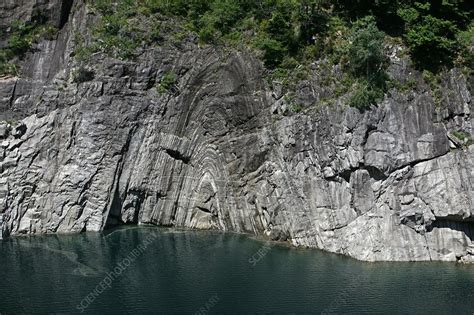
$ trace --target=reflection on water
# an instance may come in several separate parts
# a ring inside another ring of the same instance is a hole
[[[331,313],[363,312],[418,313],[449,313],[472,314],[474,310],[474,267],[445,263],[362,263],[349,258],[311,250],[294,249],[269,243],[264,243],[239,235],[228,235],[216,232],[175,231],[170,229],[127,227],[101,233],[10,238],[0,242],[0,313],[5,314],[28,313],[64,313],[79,312],[78,305],[107,275],[153,233],[157,235],[144,251],[128,264],[110,286],[101,292],[87,308],[86,312],[195,312],[201,310],[218,313],[292,312]]]
[[[67,258],[72,265],[70,266],[77,266],[73,271],[74,274],[85,276],[90,276],[96,275],[100,272],[85,264],[80,262],[78,259],[79,256],[75,253],[71,251],[62,250],[58,249],[51,248],[48,244],[41,243],[37,244],[33,243],[33,244],[28,240],[19,239],[16,243],[16,245],[31,249],[38,249],[61,255]]]

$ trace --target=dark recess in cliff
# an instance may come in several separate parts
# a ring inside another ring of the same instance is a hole
[[[59,29],[62,29],[67,22],[68,22],[71,11],[74,1],[75,0],[63,0],[61,8],[61,14],[59,24]]]

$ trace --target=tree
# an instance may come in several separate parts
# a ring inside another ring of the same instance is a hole
[[[268,68],[273,68],[277,66],[281,63],[283,59],[286,54],[286,50],[282,43],[278,41],[265,36],[259,44],[259,48],[263,51],[263,59],[265,66],[270,67]]]
[[[388,65],[388,61],[383,49],[383,42],[385,34],[376,27],[375,20],[371,15],[359,20],[354,23],[351,33],[349,46],[347,56],[350,72],[357,80],[356,88],[350,100],[350,105],[360,109],[367,108],[371,105],[375,105],[383,96],[387,88],[386,82],[387,78],[386,69]]]
[[[369,15],[373,15],[378,26],[383,30],[393,35],[398,35],[403,27],[403,22],[397,14],[397,9],[401,7],[402,3],[409,4],[413,1],[407,0],[335,0],[334,2],[335,10],[340,14],[344,16],[349,20],[359,19]]]
[[[425,69],[435,72],[452,65],[456,55],[458,55],[462,49],[464,40],[463,36],[469,28],[470,23],[474,16],[474,11],[472,8],[472,1],[466,0],[436,0],[428,2],[420,2],[416,1],[410,5],[400,6],[397,12],[399,16],[403,19],[405,32],[404,38],[411,51],[412,58],[416,66],[421,69]]]
[[[350,40],[351,43],[348,50],[349,69],[354,76],[359,77],[363,77],[367,81],[379,85],[381,76],[385,71],[387,64],[387,59],[384,53],[383,48],[384,33],[378,29],[372,16],[369,16],[359,20],[354,24]]]
[[[327,7],[330,3],[326,0],[301,0],[297,13],[297,20],[300,24],[299,41],[303,44],[311,44],[315,41],[313,39],[315,35],[324,33],[328,31],[329,14],[322,9]]]

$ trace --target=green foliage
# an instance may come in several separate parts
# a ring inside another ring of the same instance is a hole
[[[31,21],[26,23],[21,21],[14,21],[10,26],[10,30],[6,34],[7,36],[6,45],[0,49],[0,76],[11,74],[18,74],[18,69],[16,62],[24,57],[27,52],[31,49],[32,45],[36,43],[41,39],[46,39],[50,40],[54,39],[57,33],[57,29],[51,26],[45,24],[45,18],[37,11],[35,11]]]
[[[215,40],[217,35],[216,34],[217,32],[215,28],[210,24],[206,24],[205,26],[201,27],[201,29],[199,31],[199,37],[202,42],[207,43],[213,43]]]
[[[282,61],[287,51],[286,50],[282,43],[266,36],[259,41],[258,46],[263,52],[263,60],[265,65],[270,68],[273,68],[279,65]]]
[[[97,44],[88,45],[88,46],[83,44],[83,42],[76,40],[76,44],[75,57],[77,61],[83,62],[88,61],[93,54],[99,51],[100,51],[101,47]]]
[[[474,69],[474,22],[471,22],[467,30],[457,33],[457,39],[460,45],[460,51],[457,62],[460,65],[472,70]]]
[[[160,95],[163,94],[174,92],[176,88],[176,76],[174,72],[173,71],[169,71],[164,74],[160,81],[159,85],[157,86],[157,90]]]
[[[393,36],[402,36],[410,49],[412,58],[416,66],[422,70],[426,69],[435,72],[452,65],[461,53],[461,59],[468,59],[467,51],[462,49],[462,36],[457,36],[462,32],[466,31],[474,16],[474,12],[471,0],[438,0],[434,1],[418,0],[335,0],[334,5],[335,12],[346,19],[355,20],[370,15],[374,16],[378,27],[383,31]]]
[[[202,20],[205,21],[207,20],[215,29],[217,29],[223,33],[229,32],[234,25],[238,20],[243,12],[240,10],[240,6],[236,1],[230,0],[221,0],[219,1],[213,1],[210,5],[210,10],[203,16]]]
[[[403,37],[411,52],[416,67],[436,72],[457,60],[464,65],[472,66],[472,45],[467,44],[472,40],[472,28],[468,27],[474,15],[469,0],[440,0],[427,2],[422,0],[262,0],[255,1],[241,0],[96,0],[92,4],[96,11],[103,15],[103,20],[96,33],[101,52],[112,51],[112,55],[123,57],[133,57],[142,40],[148,43],[162,40],[162,36],[155,30],[152,36],[149,27],[141,27],[141,20],[151,21],[157,19],[156,14],[182,19],[188,29],[198,34],[202,43],[238,45],[243,44],[261,50],[264,63],[269,68],[281,67],[282,61],[287,57],[295,58],[300,64],[326,56],[334,63],[347,62],[344,58],[359,59],[360,63],[353,63],[351,71],[360,72],[364,69],[367,77],[367,72],[377,74],[377,66],[382,62],[383,56],[379,54],[385,33]],[[351,45],[351,51],[347,55],[347,48],[354,39],[348,37],[349,27],[358,24],[360,32],[352,34],[361,46]],[[366,16],[372,16],[371,21],[367,20]],[[146,20],[139,17],[145,14]]]
[[[295,102],[294,99],[294,95],[291,93],[287,93],[289,94],[284,95],[284,99],[288,106],[289,113],[299,113],[300,112],[303,110],[303,106],[302,105]],[[288,114],[288,112],[286,112],[285,115]]]
[[[394,88],[402,92],[406,92],[414,90],[417,86],[418,82],[414,79],[410,78],[402,82],[401,82],[397,80],[391,80],[387,83],[390,88]]]
[[[424,70],[422,73],[423,80],[427,83],[430,88],[432,96],[436,106],[439,107],[441,104],[442,96],[441,79],[441,75],[438,73],[433,73],[428,70]]]
[[[137,57],[147,46],[171,39],[172,45],[186,40],[190,32],[197,34],[201,44],[207,43],[235,47],[247,46],[258,51],[268,71],[268,83],[280,82],[284,94],[300,81],[307,78],[311,63],[320,59],[329,66],[327,85],[334,87],[332,93],[337,97],[350,93],[349,105],[364,109],[376,104],[384,97],[389,85],[405,92],[416,87],[416,82],[410,80],[403,82],[389,82],[387,74],[388,60],[384,49],[388,34],[394,36],[397,44],[405,43],[416,67],[434,76],[438,71],[455,63],[467,69],[473,69],[474,57],[472,10],[468,0],[351,0],[140,0],[95,0],[90,5],[100,16],[90,38],[77,40],[76,59],[85,61],[98,52],[106,53],[114,57],[128,59]],[[173,73],[166,73],[157,87],[159,93],[169,93],[175,90],[176,79]],[[430,84],[436,103],[441,101],[440,89],[434,84]],[[336,75],[332,72],[336,64],[342,72]],[[300,111],[300,106],[293,106],[294,111]],[[21,41],[16,44],[21,48]]]
[[[295,113],[299,113],[302,109],[302,106],[299,104],[295,103],[291,103],[289,108],[291,112]]]
[[[330,1],[316,0],[305,0],[300,2],[299,10],[296,11],[296,16],[295,20],[299,23],[298,42],[305,44],[312,44],[314,41],[314,36],[320,34],[326,34],[329,30],[329,25],[331,18],[329,14],[324,9],[328,7]]]
[[[397,14],[397,9],[405,3],[409,3],[411,1],[403,0],[334,0],[334,8],[337,13],[345,18],[345,19],[353,21],[364,17],[370,15],[375,17],[378,27],[384,31],[392,35],[398,35],[403,26],[403,22]]]
[[[452,132],[453,135],[460,140],[463,141],[467,138],[467,136],[464,132],[456,130]]]
[[[131,22],[130,24],[128,18],[129,12],[128,7],[123,3],[123,11],[119,10],[109,15],[104,15],[93,30],[93,34],[96,40],[96,47],[101,51],[105,51],[115,57],[126,59],[133,58],[137,48],[143,39],[140,30],[135,28]]]
[[[371,105],[374,105],[383,98],[384,93],[383,90],[366,82],[362,82],[357,84],[355,89],[349,101],[349,105],[356,108],[363,110],[364,109],[370,108]]]
[[[474,140],[469,133],[459,130],[452,131],[452,133],[456,138],[457,138],[464,143],[464,146],[469,146],[473,144],[474,144]]]
[[[436,2],[415,2],[410,6],[403,6],[398,9],[398,14],[404,22],[405,28],[404,37],[409,48],[410,48],[415,65],[419,68],[437,72],[445,67],[452,66],[456,56],[459,52],[460,42],[463,38],[458,36],[462,29],[466,29],[468,25],[469,17],[472,16],[472,8],[469,10],[464,10],[464,1],[452,1],[444,0],[440,3]]]
[[[384,33],[379,30],[376,25],[374,18],[370,16],[357,21],[354,25],[350,39],[351,45],[349,46],[348,53],[349,68],[352,74],[357,77],[364,77],[368,82],[378,81],[381,73],[386,67],[387,63],[387,58],[384,53],[383,48]]]
[[[143,0],[139,1],[129,0],[97,0],[89,4],[91,8],[100,16],[98,21],[92,28],[92,35],[90,39],[86,41],[81,35],[77,36],[75,56],[78,61],[84,62],[88,61],[92,54],[100,52],[105,53],[113,57],[123,59],[134,59],[140,52],[140,48],[145,45],[149,45],[163,41],[161,25],[161,20],[154,14],[164,10],[179,13],[179,6],[176,0],[171,1],[157,0]]]
[[[350,106],[362,109],[367,108],[375,104],[382,99],[387,88],[387,83],[388,77],[386,73],[386,69],[388,65],[388,61],[383,50],[384,38],[384,33],[378,29],[372,16],[368,16],[355,22],[352,28],[350,36],[350,44],[347,49],[347,58],[349,73],[356,79],[357,83],[354,91],[349,102]]]
[[[6,75],[18,75],[18,68],[16,64],[7,60],[3,55],[0,55],[0,77]]]
[[[455,35],[457,30],[455,24],[450,21],[439,19],[430,15],[426,15],[417,19],[413,22],[407,22],[408,26],[407,32],[405,36],[409,48],[410,48],[415,61],[418,67],[429,69],[433,71],[439,70],[442,65],[452,63],[453,57],[456,52],[456,44]]]

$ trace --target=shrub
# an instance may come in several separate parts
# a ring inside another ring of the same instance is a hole
[[[352,95],[349,101],[349,105],[356,108],[362,110],[370,108],[371,105],[375,105],[383,98],[384,94],[383,90],[376,87],[372,86],[366,82],[358,83],[355,90]]]
[[[291,23],[291,18],[290,14],[285,14],[285,12],[273,11],[271,18],[267,22],[264,27],[266,32],[271,35],[271,38],[276,40],[282,44],[288,52],[295,49],[297,45],[294,31],[293,27]]]
[[[462,32],[458,33],[457,38],[460,45],[460,54],[458,60],[458,64],[466,67],[469,69],[474,69],[474,21],[469,25],[468,29]]]
[[[473,144],[474,144],[474,139],[472,139],[471,135],[468,133],[461,130],[456,130],[452,131],[452,133],[454,136],[464,143],[464,146],[469,146]]]
[[[449,19],[453,12],[449,13],[450,9],[444,6],[447,2],[443,1],[442,7],[437,7],[428,2],[425,3],[415,2],[414,6],[398,8],[398,14],[403,20],[405,24],[405,32],[404,37],[407,44],[410,49],[414,63],[419,68],[437,72],[445,66],[450,66],[457,51],[458,44],[456,39],[456,35],[459,31],[455,19]]]
[[[380,77],[380,72],[384,71],[387,65],[387,59],[384,53],[383,48],[384,33],[379,30],[376,25],[373,17],[369,16],[357,21],[354,26],[350,38],[351,44],[348,51],[348,60],[350,70],[354,76],[364,78],[369,82],[379,81]]]
[[[15,21],[10,25],[10,30],[6,33],[7,37],[5,46],[0,49],[0,75],[17,74],[17,70],[16,61],[23,58],[25,55],[31,48],[33,44],[44,38],[52,40],[57,34],[57,29],[51,26],[45,25],[46,19],[40,11],[33,11],[31,22]]]
[[[0,60],[0,78],[1,76],[12,75],[18,75],[18,68],[15,64],[11,62],[5,61]]]
[[[153,24],[149,37],[149,42],[159,42],[163,40],[163,37],[161,33],[161,29],[159,24],[155,24],[154,26]]]
[[[257,45],[263,52],[263,60],[265,65],[270,68],[273,68],[277,66],[282,62],[285,55],[287,51],[281,42],[278,41],[265,36]]]
[[[209,15],[213,21],[213,26],[217,29],[224,33],[228,33],[241,16],[243,13],[240,8],[238,1],[232,0],[219,0],[211,2]]]
[[[290,111],[294,113],[298,113],[301,112],[302,108],[303,107],[299,104],[295,103],[291,103],[289,107]]]
[[[216,32],[215,28],[211,25],[208,24],[200,29],[199,33],[199,37],[202,42],[208,43],[212,43],[215,41],[216,37]]]
[[[326,10],[322,10],[328,6],[329,2],[320,0],[302,0],[296,14],[296,19],[300,24],[299,36],[298,41],[305,44],[312,44],[314,41],[314,36],[320,34],[326,34],[329,29],[329,25],[330,17]]]
[[[159,84],[157,88],[157,90],[159,94],[163,94],[171,92],[175,92],[174,91],[176,87],[176,77],[174,71],[170,71],[165,73],[161,79]]]
[[[368,16],[354,22],[352,27],[346,54],[345,58],[347,61],[350,75],[356,79],[355,89],[349,101],[349,105],[361,109],[369,108],[371,105],[375,105],[382,99],[387,88],[388,75],[386,73],[386,69],[388,65],[388,61],[383,49],[384,33],[377,28],[374,17]]]

